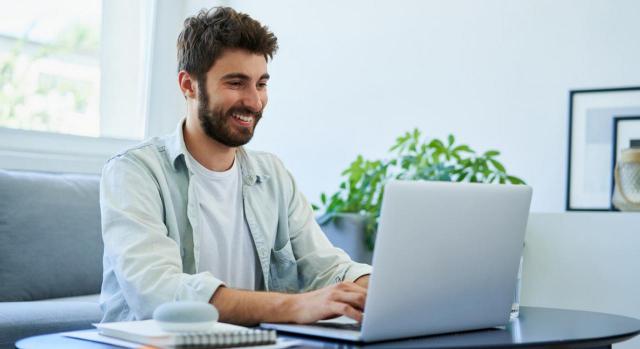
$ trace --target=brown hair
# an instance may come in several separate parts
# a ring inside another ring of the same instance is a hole
[[[206,73],[223,53],[224,49],[243,49],[252,53],[264,55],[265,59],[271,59],[278,48],[276,36],[264,26],[246,14],[238,12],[229,7],[216,7],[209,10],[201,10],[195,15],[184,20],[184,27],[177,40],[178,71],[184,70],[200,81],[204,80]]]

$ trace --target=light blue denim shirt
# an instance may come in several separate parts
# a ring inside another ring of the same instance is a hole
[[[181,300],[209,301],[214,291],[223,283],[209,272],[201,272],[198,263],[200,253],[210,253],[199,248],[198,203],[190,179],[192,175],[189,162],[185,160],[186,149],[182,131],[183,120],[172,135],[162,138],[153,138],[110,159],[103,168],[100,190],[100,198],[104,246],[102,291],[99,303],[104,313],[103,322],[149,319],[156,307],[165,302]],[[371,266],[352,262],[347,254],[330,243],[316,222],[311,207],[280,160],[272,154],[238,148],[236,157],[243,177],[242,191],[244,212],[256,249],[266,290],[292,293],[316,289],[342,281],[352,281],[363,275],[371,273]]]

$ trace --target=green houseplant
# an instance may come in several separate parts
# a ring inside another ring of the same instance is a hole
[[[524,184],[523,180],[515,176],[508,174],[503,164],[496,159],[500,152],[494,150],[478,153],[465,144],[457,144],[454,135],[449,135],[446,140],[424,138],[417,128],[400,136],[389,150],[392,155],[389,159],[379,160],[367,160],[360,155],[340,174],[343,178],[338,190],[330,196],[322,192],[320,199],[321,205],[313,205],[315,210],[323,210],[322,214],[318,219],[324,230],[332,230],[328,226],[346,214],[362,220],[363,233],[362,238],[367,249],[372,252],[385,184],[389,179],[410,180],[429,180],[463,182]]]

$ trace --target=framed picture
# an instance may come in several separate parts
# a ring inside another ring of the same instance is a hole
[[[566,207],[567,211],[612,211],[611,201],[612,185],[612,164],[614,154],[613,135],[614,117],[628,117],[640,115],[640,87],[625,87],[619,88],[580,90],[570,91],[569,100],[569,133]]]
[[[612,189],[615,183],[615,177],[613,173],[618,160],[623,149],[632,148],[636,148],[640,149],[640,113],[639,115],[626,117],[614,117],[613,126],[613,145],[612,162],[611,167],[612,169],[611,184]],[[612,204],[611,206],[611,210],[617,210]]]

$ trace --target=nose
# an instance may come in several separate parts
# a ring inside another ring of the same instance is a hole
[[[263,109],[265,101],[263,99],[263,93],[254,87],[250,87],[246,89],[243,100],[243,106],[247,108],[253,112],[259,112]]]

